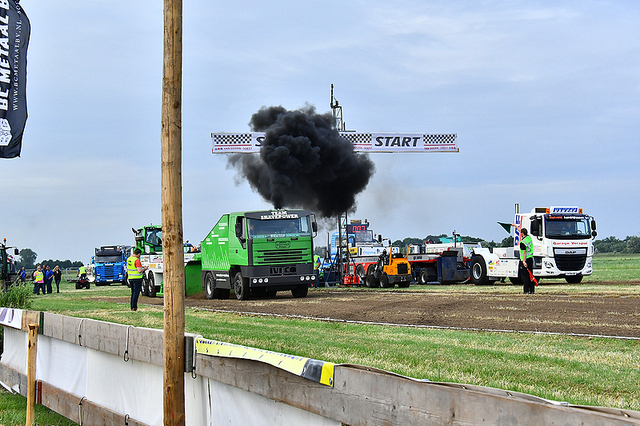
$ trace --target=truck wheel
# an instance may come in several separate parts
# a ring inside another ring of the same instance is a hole
[[[157,292],[155,284],[155,280],[154,275],[153,273],[149,273],[148,276],[148,296],[151,297],[155,297]]]
[[[205,295],[207,299],[222,299],[225,293],[222,289],[217,288],[217,284],[214,275],[210,272],[205,273]],[[225,296],[228,298],[228,291]]]
[[[380,287],[383,288],[389,288],[394,286],[395,285],[390,283],[388,275],[385,273],[384,272],[381,276],[380,281]]]
[[[579,284],[582,280],[583,276],[581,275],[576,275],[574,276],[566,276],[565,279],[567,283],[572,284]]]
[[[244,300],[248,299],[249,295],[249,285],[247,280],[243,278],[241,273],[239,272],[235,275],[233,284],[235,295],[238,300]]]
[[[371,264],[368,268],[367,273],[365,280],[365,283],[367,287],[372,288],[378,287],[378,283],[374,276],[375,266]]]
[[[478,285],[483,285],[487,283],[487,274],[486,265],[483,256],[476,256],[471,259],[470,276],[471,280],[473,284]]]
[[[205,297],[210,300],[214,298],[214,294],[216,289],[215,286],[215,282],[214,278],[210,272],[205,273],[204,282]]]
[[[141,288],[141,294],[144,296],[149,296],[149,284],[147,276],[145,275],[143,278]]]
[[[302,298],[307,296],[308,292],[308,285],[304,284],[306,285],[300,285],[295,288],[291,290],[293,297],[298,298]]]
[[[365,270],[363,265],[359,264],[356,268],[356,274],[358,277],[361,285],[364,284],[366,284],[366,275]]]

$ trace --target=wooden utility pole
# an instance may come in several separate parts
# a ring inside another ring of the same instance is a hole
[[[162,107],[162,130],[161,135],[162,155],[162,209],[164,304],[164,426],[185,425],[184,371],[184,331],[185,327],[184,306],[184,266],[182,214],[181,167],[181,154],[182,50],[182,0],[164,0],[164,45]]]
[[[39,325],[37,324],[28,324],[28,337],[27,382],[27,403],[26,426],[31,426],[35,424],[36,383],[36,373],[37,351],[37,340]]]

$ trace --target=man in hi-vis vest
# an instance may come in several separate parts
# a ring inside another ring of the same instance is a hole
[[[523,286],[524,294],[535,294],[535,286],[530,274],[533,274],[533,242],[531,236],[528,235],[528,230],[523,228],[521,231],[522,238],[520,244],[520,250],[522,263],[521,276],[524,285]]]
[[[137,303],[141,290],[143,275],[144,271],[148,269],[148,266],[142,267],[140,260],[141,250],[137,248],[133,251],[133,255],[127,258],[127,270],[128,278],[131,288],[131,297],[130,306],[132,311],[137,311]]]

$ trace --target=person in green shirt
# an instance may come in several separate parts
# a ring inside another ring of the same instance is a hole
[[[527,229],[522,228],[521,232],[520,253],[522,265],[520,269],[521,275],[521,279],[523,282],[523,286],[524,294],[535,294],[535,286],[534,282],[531,278],[533,271],[533,242],[531,236],[528,235]]]

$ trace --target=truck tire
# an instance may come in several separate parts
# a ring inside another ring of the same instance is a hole
[[[367,287],[372,288],[378,287],[379,284],[375,278],[374,272],[375,270],[375,265],[369,265],[368,269],[367,270],[367,274],[365,279],[365,283]]]
[[[566,276],[565,279],[568,284],[579,284],[582,280],[583,276],[581,275],[577,275],[573,276]]]
[[[141,294],[144,296],[149,296],[149,284],[147,275],[144,275],[143,278],[141,288]]]
[[[308,286],[309,285],[305,284],[304,285],[300,285],[291,290],[293,297],[298,298],[302,298],[307,296],[308,292]]]
[[[382,273],[380,280],[380,287],[383,288],[389,288],[394,286],[394,284],[390,283],[390,281],[388,276],[386,273]]]
[[[215,277],[212,272],[207,272],[204,279],[205,281],[204,285],[205,289],[205,295],[207,299],[225,299],[229,297],[229,289],[221,289],[217,287],[217,283]]]
[[[365,270],[363,265],[359,264],[360,265],[357,265],[355,272],[359,279],[361,285],[364,284],[366,285],[366,276]]]
[[[154,274],[149,272],[148,277],[148,296],[151,297],[155,297],[157,292],[156,288]]]
[[[488,283],[487,276],[487,271],[485,262],[483,256],[476,256],[471,259],[470,276],[471,282],[476,285],[484,285]]]
[[[236,297],[239,300],[244,300],[248,299],[250,291],[249,290],[249,285],[248,280],[245,279],[239,271],[234,277],[233,286]]]

